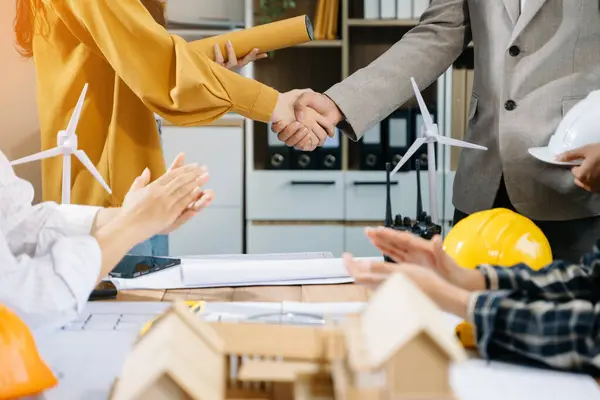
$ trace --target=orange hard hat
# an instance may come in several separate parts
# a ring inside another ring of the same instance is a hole
[[[57,380],[52,372],[40,357],[33,337],[28,327],[19,317],[5,306],[0,303],[0,400],[14,399],[38,394],[56,385]]]

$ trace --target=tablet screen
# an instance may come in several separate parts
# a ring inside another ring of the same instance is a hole
[[[156,272],[182,264],[180,259],[163,257],[143,256],[126,255],[119,263],[109,274],[111,277],[128,279],[133,278],[150,273]]]

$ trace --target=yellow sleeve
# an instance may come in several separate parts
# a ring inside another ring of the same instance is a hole
[[[180,37],[170,34],[156,22],[139,0],[48,0],[51,6],[75,36],[94,51],[101,53],[117,74],[140,99],[153,111],[175,124],[188,125],[208,123],[230,112],[235,112],[252,119],[264,122],[269,121],[278,97],[278,91],[259,82],[242,76],[217,64],[200,51],[196,50]]]

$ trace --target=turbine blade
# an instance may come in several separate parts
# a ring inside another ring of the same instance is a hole
[[[64,150],[59,147],[49,149],[35,154],[18,159],[9,163],[12,165],[16,165],[23,164],[29,162],[43,159],[53,157],[64,154]]]
[[[426,138],[421,137],[415,140],[415,141],[395,167],[393,171],[391,172],[391,176],[393,176],[402,166],[404,164],[408,161],[413,154],[417,151],[420,146],[426,142]]]
[[[96,179],[105,189],[110,194],[112,194],[112,191],[92,162],[83,150],[78,150],[73,153],[82,163]]]
[[[425,104],[424,100],[418,87],[414,79],[411,76],[411,81],[420,110],[425,124],[428,129],[433,127],[433,120]]]
[[[85,98],[88,87],[88,84],[86,83],[81,93],[72,115],[66,130],[67,136],[70,137],[75,133],[80,117]]]
[[[487,147],[479,145],[474,144],[469,142],[463,141],[445,136],[437,135],[439,136],[435,139],[439,142],[443,144],[448,145],[460,147],[467,148],[482,150],[487,150]]]

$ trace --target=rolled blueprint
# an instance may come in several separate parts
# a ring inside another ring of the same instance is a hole
[[[228,55],[225,47],[227,42],[231,41],[238,59],[242,58],[256,48],[262,53],[273,51],[312,41],[314,36],[312,23],[307,15],[300,16],[274,22],[224,34],[208,38],[194,42],[193,46],[204,53],[209,57],[214,59],[214,44],[218,44],[220,48],[225,61],[228,61]]]

